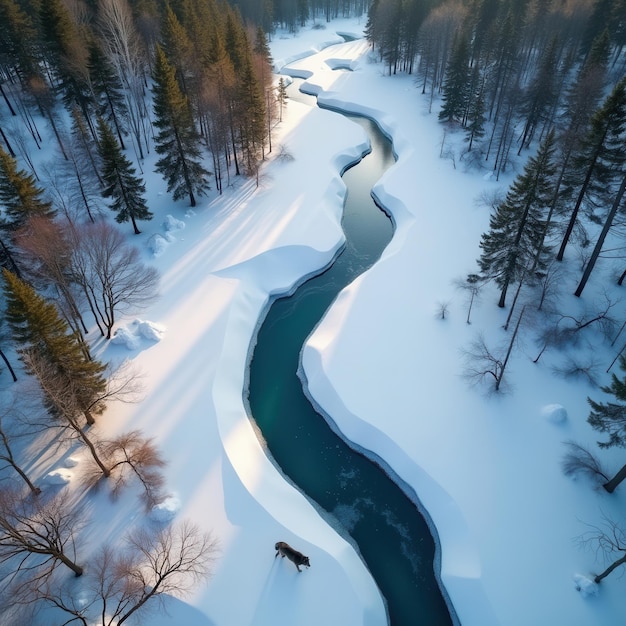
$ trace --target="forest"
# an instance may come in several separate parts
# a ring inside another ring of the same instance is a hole
[[[441,157],[458,166],[498,181],[504,174],[514,178],[507,191],[484,195],[479,202],[490,210],[489,229],[481,236],[476,267],[455,285],[468,296],[468,324],[473,306],[485,285],[494,284],[499,292],[498,306],[507,310],[503,329],[509,334],[504,346],[496,349],[480,334],[464,352],[467,379],[472,383],[490,381],[493,390],[500,391],[511,353],[516,349],[521,328],[530,331],[537,348],[531,358],[537,364],[547,351],[562,352],[562,363],[554,368],[557,375],[599,386],[600,367],[609,373],[616,363],[626,372],[625,344],[622,335],[626,322],[619,289],[626,278],[625,194],[626,190],[626,3],[622,0],[448,0],[444,2],[372,0],[365,33],[387,74],[414,74],[416,88],[426,98],[429,112],[436,111],[442,128]],[[626,447],[626,417],[624,375],[611,374],[611,385],[600,388],[611,400],[590,399],[589,424],[603,436],[599,448]],[[611,493],[626,477],[626,464],[611,478],[604,474],[595,455],[573,443],[564,457],[563,468],[568,476],[581,472],[592,476]],[[563,309],[560,302],[570,293],[582,300],[577,314]],[[594,351],[608,345],[616,358],[600,366]],[[446,316],[447,306],[443,302],[439,315]],[[581,298],[586,289],[591,292],[586,301]]]
[[[81,516],[57,499],[44,499],[15,454],[16,443],[50,430],[85,447],[93,462],[86,483],[93,486],[104,476],[117,493],[133,480],[140,486],[142,504],[148,508],[162,497],[162,458],[151,438],[136,430],[106,441],[89,431],[110,400],[126,400],[137,394],[136,374],[123,368],[114,372],[94,356],[86,334],[92,324],[109,340],[120,315],[150,303],[158,294],[159,277],[120,229],[124,224],[136,234],[152,214],[145,198],[142,163],[153,150],[159,157],[155,164],[172,198],[194,207],[209,190],[221,193],[237,175],[257,180],[263,159],[272,149],[272,132],[285,102],[284,82],[275,86],[268,43],[278,27],[294,33],[302,27],[352,15],[367,15],[366,37],[389,75],[408,73],[442,125],[441,156],[471,170],[488,171],[494,179],[517,173],[506,194],[481,199],[491,211],[490,228],[481,238],[477,266],[457,286],[469,294],[468,324],[473,303],[487,283],[498,285],[500,307],[508,306],[509,350],[503,358],[481,340],[469,352],[475,378],[492,377],[498,391],[520,324],[534,322],[539,330],[536,363],[547,350],[572,345],[592,329],[616,346],[626,323],[623,308],[609,289],[576,319],[558,309],[563,262],[569,257],[580,270],[573,293],[580,298],[601,259],[610,258],[623,265],[626,156],[625,0],[278,0],[226,2],[215,0],[0,0],[0,264],[3,273],[0,348],[4,376],[28,375],[42,408],[3,407],[0,417],[0,457],[3,475],[16,480],[0,490],[0,566],[11,581],[9,605],[0,603],[3,618],[46,602],[77,622],[87,624],[86,609],[53,582],[52,572],[61,565],[82,577],[74,543]],[[114,617],[120,625],[159,593],[174,593],[209,575],[215,540],[185,522],[153,537],[133,535],[127,554],[117,555],[105,547],[90,574],[97,590],[88,607],[115,603]],[[590,425],[610,437],[603,445],[626,447],[624,405],[591,401]],[[584,449],[572,448],[568,471],[601,472]],[[589,363],[571,362],[567,373],[594,378]],[[626,402],[624,384],[613,374],[613,384],[603,390]],[[626,267],[601,279],[620,286],[626,278]],[[55,153],[54,167],[43,164],[32,150]],[[626,476],[625,467],[604,485],[611,492]],[[158,564],[171,559],[178,564],[166,570]]]

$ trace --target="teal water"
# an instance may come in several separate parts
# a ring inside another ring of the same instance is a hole
[[[357,545],[365,562],[386,600],[391,626],[443,626],[453,623],[434,575],[435,545],[427,524],[415,505],[379,466],[349,447],[314,409],[306,397],[297,374],[301,348],[340,290],[377,261],[393,234],[393,226],[387,215],[377,207],[370,194],[372,187],[394,161],[391,144],[372,122],[363,118],[350,118],[363,126],[372,139],[372,152],[342,175],[348,191],[342,224],[347,240],[346,246],[330,268],[301,285],[293,295],[274,301],[259,331],[250,366],[249,381],[249,407],[274,460],[298,487],[321,507],[335,516]]]

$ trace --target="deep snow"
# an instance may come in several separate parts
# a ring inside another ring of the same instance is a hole
[[[620,520],[626,486],[611,495],[563,475],[559,466],[566,439],[593,445],[598,437],[586,423],[588,394],[599,399],[602,392],[584,382],[561,379],[549,367],[556,355],[531,363],[538,349],[528,335],[514,354],[508,375],[510,392],[494,396],[466,384],[461,351],[481,329],[492,343],[507,339],[501,328],[507,312],[497,308],[495,291],[485,289],[467,325],[466,298],[452,283],[475,269],[480,234],[488,227],[489,210],[475,202],[481,192],[508,185],[441,157],[442,128],[410,76],[386,76],[362,40],[343,44],[336,32],[362,33],[364,20],[336,20],[322,29],[304,28],[296,37],[276,35],[270,45],[276,69],[290,65],[325,105],[372,116],[392,139],[398,160],[375,189],[377,197],[393,214],[397,232],[378,263],[343,292],[307,344],[302,358],[311,393],[351,441],[385,459],[394,472],[414,488],[436,526],[442,549],[442,579],[463,625],[612,625],[624,623],[626,595],[617,572],[596,588],[586,578],[604,567],[594,553],[581,551],[575,539],[604,513]],[[339,221],[345,191],[338,173],[367,149],[362,129],[335,113],[289,101],[272,142],[290,152],[292,160],[267,159],[257,190],[254,181],[236,180],[223,196],[208,198],[192,211],[167,197],[165,183],[144,167],[153,221],[141,224],[143,234],[129,238],[162,273],[161,297],[155,304],[119,323],[117,338],[108,343],[92,334],[101,358],[118,362],[128,357],[142,374],[145,388],[141,403],[111,405],[97,426],[107,435],[139,427],[154,438],[169,462],[166,472],[171,497],[153,515],[159,522],[188,517],[220,538],[220,554],[211,580],[188,598],[168,604],[169,615],[150,616],[150,625],[229,626],[383,625],[386,620],[383,601],[365,567],[352,548],[280,474],[269,461],[247,415],[242,395],[250,341],[271,296],[288,291],[303,277],[326,265],[343,242]],[[86,539],[115,539],[132,525],[155,523],[140,513],[131,495],[113,503],[101,492],[93,497],[94,517]],[[51,466],[49,455],[32,466],[31,471],[79,489],[80,452],[72,451],[72,458]],[[298,574],[291,562],[273,559],[275,541],[284,539],[311,558],[311,568]],[[580,302],[568,294],[561,296],[572,308],[593,305],[592,289]],[[620,465],[620,451],[601,455],[614,470]],[[441,302],[449,304],[446,319],[440,319]],[[604,362],[610,363],[614,355],[607,346]]]

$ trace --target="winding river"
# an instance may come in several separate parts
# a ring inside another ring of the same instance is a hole
[[[369,119],[350,117],[362,125],[370,137],[372,149],[360,162],[344,172],[343,180],[348,189],[342,223],[347,243],[330,268],[302,284],[294,294],[274,301],[259,331],[250,366],[249,383],[249,407],[274,460],[299,489],[337,520],[353,540],[386,600],[391,626],[443,626],[453,623],[434,574],[435,545],[427,524],[415,505],[378,465],[349,447],[314,409],[306,397],[297,373],[303,344],[341,289],[376,262],[393,235],[393,223],[371,198],[371,188],[394,161],[391,143]]]

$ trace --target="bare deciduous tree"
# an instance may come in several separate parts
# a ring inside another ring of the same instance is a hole
[[[96,442],[99,458],[103,459],[108,470],[107,476],[112,482],[112,494],[117,497],[133,478],[138,480],[142,488],[142,499],[148,509],[158,503],[163,497],[162,489],[164,482],[161,470],[166,464],[152,440],[144,437],[140,431],[132,431],[107,441]],[[89,484],[95,484],[102,476],[102,469],[96,465],[91,472],[85,473],[85,481]]]
[[[33,593],[33,597],[54,606],[70,616],[64,623],[74,622],[87,626],[121,626],[133,617],[146,612],[153,600],[164,602],[168,596],[182,597],[195,585],[208,577],[218,550],[218,543],[210,534],[202,532],[193,524],[184,522],[155,531],[142,529],[133,532],[126,538],[125,547],[120,550],[104,546],[85,575],[86,593],[81,593],[81,601],[77,600],[76,589],[66,582],[60,586],[49,579]]]
[[[75,508],[68,506],[65,494],[61,493],[49,498],[26,498],[16,489],[1,489],[0,494],[0,563],[11,570],[11,581],[25,574],[30,579],[42,580],[48,577],[54,568],[60,563],[64,564],[77,576],[81,576],[84,570],[76,561],[76,553],[75,538],[83,523],[80,515]]]
[[[561,466],[563,471],[566,476],[574,478],[580,476],[590,479],[593,483],[599,485],[608,480],[608,476],[604,472],[599,461],[593,453],[583,446],[573,441],[569,441],[564,444],[567,450],[562,459]]]
[[[582,379],[586,381],[594,387],[598,387],[598,372],[600,365],[599,361],[591,354],[581,358],[568,355],[561,363],[552,367],[554,373],[566,379]]]
[[[626,564],[626,532],[623,527],[613,520],[603,514],[603,520],[601,525],[586,524],[590,529],[582,534],[576,539],[580,546],[586,548],[594,550],[597,555],[601,555],[605,563],[609,563],[606,569],[594,577],[594,582],[599,583],[616,569],[622,565]]]
[[[478,384],[489,378],[494,379],[494,391],[500,391],[505,371],[516,341],[525,310],[523,306],[510,340],[506,349],[498,349],[496,353],[488,347],[483,335],[479,334],[467,350],[463,351],[465,366],[463,377],[473,384]]]
[[[10,467],[24,482],[34,496],[40,495],[41,491],[38,487],[34,485],[25,469],[22,466],[14,451],[13,440],[23,434],[18,432],[17,425],[21,422],[15,418],[15,407],[11,406],[4,409],[0,417],[0,463],[5,464],[6,467]]]
[[[481,288],[485,285],[487,281],[479,275],[474,273],[469,273],[466,278],[460,278],[454,281],[455,287],[467,293],[468,299],[468,312],[466,320],[467,325],[471,323],[470,318],[473,305],[478,299]]]
[[[76,292],[72,284],[69,264],[70,256],[70,242],[60,224],[48,218],[36,216],[29,219],[26,223],[16,234],[16,243],[19,248],[28,258],[24,263],[24,273],[31,282],[38,282],[53,286],[57,293],[57,308],[79,340],[80,344],[85,355],[89,358],[89,350],[83,335],[88,330],[84,322],[78,305]]]
[[[133,145],[139,159],[145,159],[144,146],[148,151],[150,117],[146,107],[145,84],[146,63],[141,44],[135,29],[132,11],[126,0],[106,0],[98,5],[98,24],[107,57],[114,67],[125,89],[127,121],[133,137]]]
[[[603,307],[590,312],[584,312],[582,316],[578,317],[557,312],[553,312],[553,321],[541,334],[540,340],[543,345],[533,362],[537,363],[545,351],[550,347],[564,347],[570,345],[574,345],[581,336],[583,331],[592,326],[597,327],[608,337],[614,334],[615,320],[610,311],[617,305],[619,301],[613,300],[605,294]]]
[[[120,230],[106,221],[94,224],[86,224],[73,231],[74,241],[72,260],[73,277],[84,293],[102,335],[109,338],[119,312],[143,307],[150,303],[157,295],[159,276],[156,269],[145,265],[141,260],[138,249],[129,245]]]
[[[85,483],[93,485],[102,477],[113,480],[113,494],[118,494],[133,476],[139,479],[142,486],[142,498],[148,507],[158,501],[163,481],[159,471],[165,464],[151,440],[144,437],[136,430],[109,441],[99,440],[95,434],[85,429],[76,398],[76,391],[72,382],[58,375],[57,370],[34,350],[24,350],[23,359],[29,369],[37,379],[49,404],[54,407],[58,426],[63,429],[69,438],[77,440],[87,447],[94,465],[92,470],[85,472]],[[103,402],[100,397],[97,402]]]

